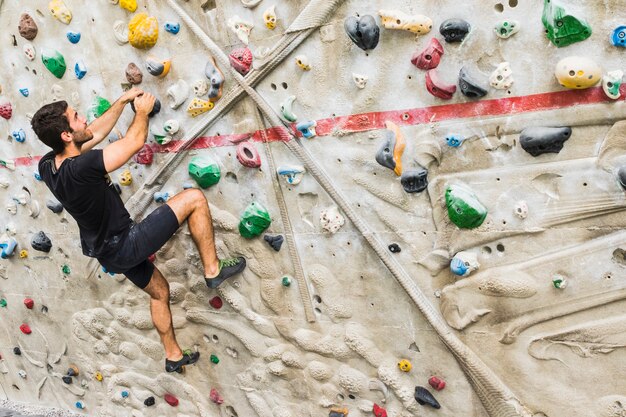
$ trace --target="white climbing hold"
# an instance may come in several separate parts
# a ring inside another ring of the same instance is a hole
[[[23,47],[23,52],[26,57],[29,61],[33,61],[34,60],[36,55],[36,51],[34,47],[31,43],[25,43]]]
[[[168,119],[164,124],[163,128],[166,133],[171,136],[175,134],[179,131],[180,127],[180,123],[175,119]]]
[[[195,95],[198,97],[200,97],[204,96],[208,94],[209,86],[209,85],[207,81],[203,79],[200,79],[195,82],[194,83],[192,87]]]
[[[228,26],[246,46],[249,42],[249,37],[250,33],[254,26],[252,22],[247,22],[240,18],[239,16],[235,15],[228,20],[227,23]]]
[[[253,8],[257,6],[262,0],[241,0],[242,3],[244,7],[249,8]]]
[[[127,23],[122,20],[116,20],[113,25],[114,36],[117,43],[121,45],[128,43],[128,27]]]
[[[335,206],[333,206],[324,210],[320,214],[320,222],[323,229],[333,234],[338,231],[340,227],[344,225],[345,221],[343,216],[339,212],[338,208]]]
[[[183,79],[179,79],[176,83],[169,87],[167,91],[167,95],[170,102],[169,104],[172,109],[176,109],[182,105],[187,99],[189,95],[190,91],[189,86]]]
[[[502,90],[510,88],[514,81],[512,74],[512,70],[508,62],[501,62],[489,77],[490,85],[494,88]]]
[[[366,86],[368,80],[367,76],[354,73],[353,72],[352,77],[354,82],[359,89],[364,89]]]
[[[514,211],[517,216],[522,219],[526,218],[528,214],[528,206],[526,202],[526,201],[521,200],[516,203],[514,207]]]

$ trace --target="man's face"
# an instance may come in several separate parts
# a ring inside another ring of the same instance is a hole
[[[85,117],[78,114],[72,107],[68,106],[65,114],[69,122],[71,128],[74,132],[68,132],[72,137],[73,142],[80,147],[80,144],[89,140],[93,138],[93,135],[91,131],[87,129],[87,122]]]

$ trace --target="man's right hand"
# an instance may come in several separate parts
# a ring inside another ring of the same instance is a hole
[[[156,100],[155,96],[150,93],[145,92],[134,99],[134,105],[136,113],[146,116],[151,112],[154,106]]]

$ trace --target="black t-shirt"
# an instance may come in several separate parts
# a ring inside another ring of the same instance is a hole
[[[78,156],[65,159],[60,167],[56,170],[53,151],[47,154],[39,161],[39,174],[56,198],[77,222],[80,230],[81,244],[83,252],[86,256],[93,257],[105,256],[113,251],[118,243],[128,232],[131,222],[130,216],[105,169],[102,150],[92,150]]]

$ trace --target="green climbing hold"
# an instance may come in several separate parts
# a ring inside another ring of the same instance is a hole
[[[1,300],[0,298],[0,307],[7,307],[7,303],[6,299],[2,298]]]
[[[546,35],[555,46],[562,47],[584,40],[591,36],[592,30],[590,26],[584,19],[575,17],[567,12],[564,7],[559,4],[557,0],[544,0],[544,6],[542,18],[543,25],[546,29]]]
[[[282,279],[282,285],[285,287],[289,287],[291,284],[291,280],[288,276],[284,276]]]
[[[214,364],[218,364],[220,360],[219,359],[216,355],[212,354],[210,356],[210,361]]]
[[[269,213],[259,202],[252,202],[247,206],[242,215],[239,225],[239,231],[242,237],[250,239],[258,236],[269,227],[271,220]]]
[[[61,269],[63,273],[63,274],[68,275],[71,273],[71,270],[69,266],[70,265],[64,264]]]
[[[56,77],[60,79],[62,78],[66,70],[66,64],[64,58],[62,54],[56,50],[52,51],[45,49],[41,53],[43,65]]]
[[[445,195],[446,204],[448,211],[448,215],[451,221],[460,228],[468,229],[475,228],[481,225],[485,219],[487,214],[487,209],[478,199],[472,190],[466,185],[448,185]]]
[[[88,123],[90,123],[94,120],[99,117],[103,114],[111,107],[111,103],[106,99],[100,96],[96,96],[93,101],[88,111],[87,115]]]
[[[189,163],[188,171],[190,175],[198,184],[202,188],[206,188],[219,182],[221,175],[221,173],[219,165],[207,156],[195,156]]]

